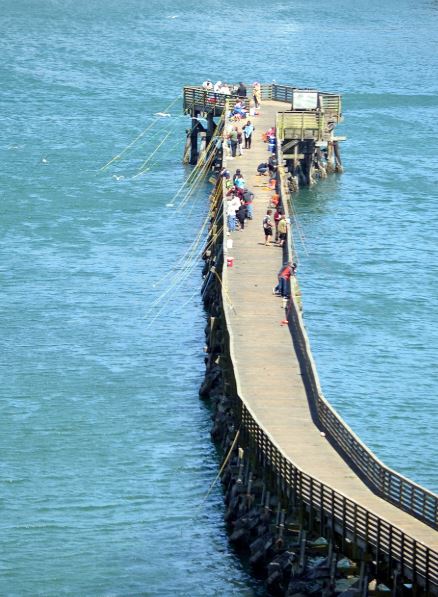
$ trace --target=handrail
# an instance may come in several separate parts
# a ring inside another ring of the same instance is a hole
[[[311,351],[310,344],[299,306],[293,292],[290,303],[289,327],[296,343],[297,353],[301,367],[306,376],[310,392],[310,397],[314,404],[318,418],[318,423],[327,436],[354,466],[360,475],[372,488],[378,495],[432,527],[438,530],[438,496],[385,465],[359,438],[325,398],[322,392],[318,375]],[[288,211],[288,196],[284,197],[287,187],[284,180],[281,180],[280,192],[284,208]],[[291,243],[291,234],[288,234],[288,254],[285,259],[293,258]],[[283,163],[281,148],[278,143],[277,156],[279,165]],[[284,177],[282,169],[279,170],[280,178]]]
[[[262,462],[306,505],[315,509],[331,522],[333,531],[337,527],[343,529],[344,533],[362,541],[365,546],[372,546],[379,552],[398,562],[403,570],[413,579],[420,580],[426,592],[433,588],[434,592],[438,592],[438,553],[410,536],[384,519],[311,476],[300,469],[278,448],[268,432],[263,427],[241,397],[240,380],[236,378],[237,394],[236,415],[239,419],[241,433],[240,437],[257,461]],[[294,294],[292,292],[291,309],[294,319],[289,324],[294,326],[294,331],[299,331],[304,344],[303,348],[311,374],[311,381],[320,399],[318,403],[322,415],[322,404],[326,406],[352,438],[372,457],[374,462],[416,488],[424,489],[414,483],[409,481],[383,465],[360,441],[323,397],[304,326]],[[234,332],[229,324],[230,311],[233,307],[228,303],[228,274],[224,259],[222,266],[222,289],[223,307],[230,343],[230,353],[232,364],[235,360],[232,340]],[[222,187],[222,215],[223,223],[222,254],[226,257],[227,251],[225,184],[222,178],[219,183]],[[280,181],[280,188],[286,212],[288,208],[284,175]],[[291,234],[288,234],[286,254],[288,258],[292,258]],[[281,148],[277,148],[279,152],[281,159]]]
[[[405,533],[382,518],[298,468],[275,444],[268,431],[264,429],[254,414],[241,398],[240,382],[237,377],[237,402],[235,411],[240,429],[240,436],[243,446],[247,446],[255,460],[260,462],[282,481],[282,485],[291,490],[300,502],[318,511],[328,522],[333,530],[337,529],[361,542],[366,547],[372,547],[400,564],[401,568],[412,578],[420,581],[426,592],[433,587],[434,592],[438,591],[438,553]],[[230,311],[233,307],[228,303],[228,271],[224,261],[222,268],[222,293],[224,313],[231,342],[233,337],[232,327],[228,324]],[[222,218],[226,229],[226,215],[225,186],[222,178]],[[223,255],[227,254],[227,235],[223,234]],[[232,362],[235,362],[233,345],[230,341],[230,354]]]
[[[277,138],[280,140],[284,140],[285,136],[285,131],[288,129],[292,129],[300,133],[298,138],[305,139],[305,131],[313,131],[318,139],[322,139],[323,132],[326,128],[327,124],[325,120],[325,116],[322,112],[318,111],[311,112],[302,110],[297,110],[295,111],[290,111],[278,112],[276,125],[277,133]]]
[[[240,426],[240,437],[248,446],[256,460],[262,461],[306,506],[314,508],[331,523],[332,529],[341,529],[344,535],[348,533],[357,540],[361,540],[366,547],[371,546],[381,553],[398,562],[411,579],[421,579],[426,592],[433,586],[438,591],[438,553],[408,535],[379,516],[309,475],[297,467],[283,454],[257,420],[243,401],[239,399],[241,415]]]
[[[344,535],[349,534],[355,539],[396,561],[414,580],[420,581],[426,592],[438,593],[438,552],[423,544],[379,516],[298,468],[275,444],[273,440],[241,398],[240,380],[236,378],[237,394],[236,415],[241,431],[241,439],[255,457],[280,478],[302,503],[315,509],[331,523],[333,529],[341,529]],[[317,406],[319,420],[327,435],[333,439],[350,458],[354,457],[357,466],[379,485],[381,496],[418,517],[418,508],[413,504],[420,500],[433,498],[434,521],[436,518],[436,496],[413,482],[385,466],[359,439],[325,399],[322,393],[305,328],[296,298],[292,292],[290,326],[298,337],[300,348],[298,358],[312,390]],[[229,323],[230,310],[234,307],[228,303],[228,268],[222,263],[222,290],[223,308],[229,336],[231,361],[235,362],[232,339],[233,331]],[[281,167],[280,190],[286,212],[288,212],[288,194],[283,171]],[[226,207],[224,178],[219,183],[222,187],[222,214],[224,230],[226,230]],[[293,259],[291,237],[289,233],[286,248],[286,258]],[[427,523],[431,524],[430,506],[420,508],[421,513],[426,512]],[[223,256],[227,254],[227,236],[224,232],[222,240]],[[390,498],[399,491],[397,499]],[[406,509],[406,499],[411,507]],[[277,156],[281,159],[281,147]],[[408,490],[413,497],[408,499]]]
[[[339,121],[341,117],[341,96],[336,94],[330,93],[320,92],[314,89],[300,89],[292,86],[276,84],[277,83],[267,84],[262,83],[261,86],[261,96],[262,100],[273,100],[287,103],[293,106],[294,92],[298,91],[303,92],[309,91],[318,93],[318,109],[323,111],[332,118]],[[236,94],[229,95],[207,90],[200,86],[184,86],[183,91],[183,95],[184,109],[187,110],[189,106],[201,106],[208,111],[223,108],[224,104],[226,98],[239,100],[239,96]],[[245,99],[245,103],[248,108],[253,93],[249,93]],[[248,85],[247,90],[253,89],[251,85]]]
[[[272,84],[272,89],[270,99],[281,102],[285,102],[291,104],[293,110],[295,110],[294,103],[294,92],[313,92],[318,94],[318,103],[317,108],[331,118],[339,122],[341,119],[341,96],[338,94],[323,92],[313,89],[301,89],[286,85]]]
[[[213,112],[215,115],[221,113],[225,107],[226,101],[230,99],[238,101],[242,98],[235,94],[228,94],[218,93],[204,89],[198,86],[185,86],[183,89],[183,107],[185,112],[189,111],[191,107],[196,107],[196,108],[206,112]],[[249,111],[249,98],[245,98],[243,101]]]

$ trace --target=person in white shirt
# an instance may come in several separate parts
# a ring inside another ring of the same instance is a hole
[[[227,200],[227,223],[229,231],[231,232],[236,230],[236,212],[240,206],[240,201],[238,197],[232,195],[232,199]]]

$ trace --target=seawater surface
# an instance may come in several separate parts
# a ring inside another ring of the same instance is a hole
[[[202,502],[217,472],[218,458],[209,438],[210,413],[196,395],[203,376],[204,315],[199,297],[201,267],[198,250],[187,253],[207,217],[207,184],[191,197],[175,196],[189,172],[181,163],[187,119],[181,114],[181,86],[207,79],[284,82],[343,93],[345,122],[338,132],[349,137],[343,148],[345,173],[298,195],[295,201],[297,246],[305,317],[325,395],[385,462],[434,490],[438,488],[435,472],[436,452],[436,245],[437,31],[436,1],[335,2],[315,8],[307,2],[256,1],[240,13],[232,2],[109,0],[3,0],[0,13],[1,207],[1,296],[0,509],[0,595],[10,596],[257,595],[261,590],[228,546],[223,520],[222,496],[218,487]],[[102,165],[127,148],[120,158],[101,171]],[[171,118],[154,119],[157,111],[170,111]]]

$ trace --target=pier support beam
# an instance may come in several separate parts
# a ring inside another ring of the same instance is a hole
[[[202,132],[200,134],[200,142],[199,147],[198,162],[203,163],[204,163],[206,156],[206,148],[207,144],[206,133]]]
[[[196,165],[198,158],[198,138],[199,124],[197,118],[193,116],[192,121],[192,126],[190,136],[190,165]]]
[[[334,151],[333,142],[328,140],[327,145],[327,164],[326,169],[327,173],[331,173],[335,170],[334,163]]]
[[[210,142],[214,134],[216,127],[216,123],[215,125],[213,114],[208,112],[207,119],[206,144],[208,145]]]
[[[340,153],[339,141],[334,141],[333,144],[335,163],[335,171],[341,173],[343,172],[343,168]]]
[[[187,129],[186,132],[186,140],[183,157],[183,162],[184,164],[188,164],[190,160],[191,150],[191,134],[189,129]]]

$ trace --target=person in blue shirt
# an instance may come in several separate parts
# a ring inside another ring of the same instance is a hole
[[[249,149],[251,148],[252,134],[254,130],[254,127],[249,120],[247,122],[243,129],[245,144],[245,149]]]

